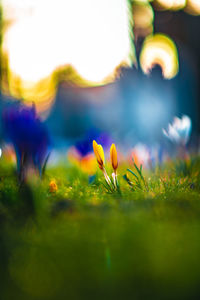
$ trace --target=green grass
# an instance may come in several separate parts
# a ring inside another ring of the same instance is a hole
[[[55,167],[47,168],[46,175],[42,181],[34,175],[30,176],[27,184],[19,186],[13,167],[1,161],[0,172],[0,300],[18,299],[23,300],[88,299],[199,299],[200,291],[199,283],[200,271],[200,178],[199,170],[200,161],[197,157],[190,162],[174,162],[156,170],[143,172],[146,182],[146,186],[131,188],[123,178],[128,166],[134,171],[134,167],[124,165],[120,167],[118,176],[121,193],[108,193],[103,185],[104,181],[102,174],[99,170],[95,180],[92,184],[88,184],[88,177],[77,169],[64,164]],[[49,189],[49,183],[52,179],[56,180],[58,191],[52,194]],[[129,176],[132,182],[134,178],[129,172]]]

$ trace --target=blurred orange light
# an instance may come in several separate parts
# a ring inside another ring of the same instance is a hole
[[[12,146],[7,144],[7,146],[6,144],[3,148],[3,156],[6,162],[11,163],[16,163],[16,155],[14,150]]]
[[[145,74],[149,74],[149,73],[155,65],[160,65],[164,78],[169,79],[175,77],[178,72],[179,68],[178,55],[176,46],[172,40],[170,38],[163,34],[154,34],[156,35],[151,35],[146,38],[144,42],[142,50],[140,56],[140,64],[142,69]]]
[[[71,147],[68,152],[67,155],[67,157],[70,163],[79,168],[80,168],[81,171],[89,175],[89,176],[94,175],[97,170],[97,166],[96,159],[93,154],[94,153],[90,153],[82,157],[77,150],[73,147]]]

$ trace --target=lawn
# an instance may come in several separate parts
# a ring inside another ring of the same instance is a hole
[[[134,166],[120,165],[118,171],[120,190],[112,193],[107,191],[102,173],[98,170],[96,178],[88,184],[88,177],[77,168],[69,165],[65,162],[57,166],[47,168],[44,178],[40,180],[37,176],[31,174],[26,184],[19,185],[15,172],[14,166],[1,160],[0,175],[0,281],[2,300],[18,299],[22,300],[57,299],[199,299],[200,291],[199,283],[200,273],[200,176],[199,171],[200,161],[198,157],[186,162],[169,162],[163,167],[142,171],[146,184],[138,188],[134,182],[134,177],[129,171],[129,177],[134,186],[129,186],[123,176],[128,168],[134,171]],[[51,190],[49,185],[52,180],[56,183],[56,189]]]

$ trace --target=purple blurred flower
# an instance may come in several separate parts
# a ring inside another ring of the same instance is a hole
[[[111,143],[111,140],[108,134],[104,132],[102,133],[95,129],[91,129],[85,134],[84,138],[78,141],[75,145],[76,150],[77,150],[82,157],[83,157],[92,152],[93,152],[92,142],[95,140],[100,144],[106,149],[106,148],[110,147]]]
[[[39,119],[36,114],[35,106],[29,107],[18,103],[5,109],[3,116],[3,123],[6,137],[13,145],[16,153],[17,161],[17,168],[19,175],[20,181],[23,181],[25,176],[26,170],[29,165],[33,165],[39,172],[40,176],[41,176],[47,161],[49,155],[50,139],[46,126]]]

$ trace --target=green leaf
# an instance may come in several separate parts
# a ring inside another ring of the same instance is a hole
[[[141,178],[142,176],[141,171],[140,170],[134,162],[134,165],[137,171],[140,176]]]
[[[129,169],[126,170],[128,171],[138,179],[136,180],[139,180],[138,176],[131,170]]]

